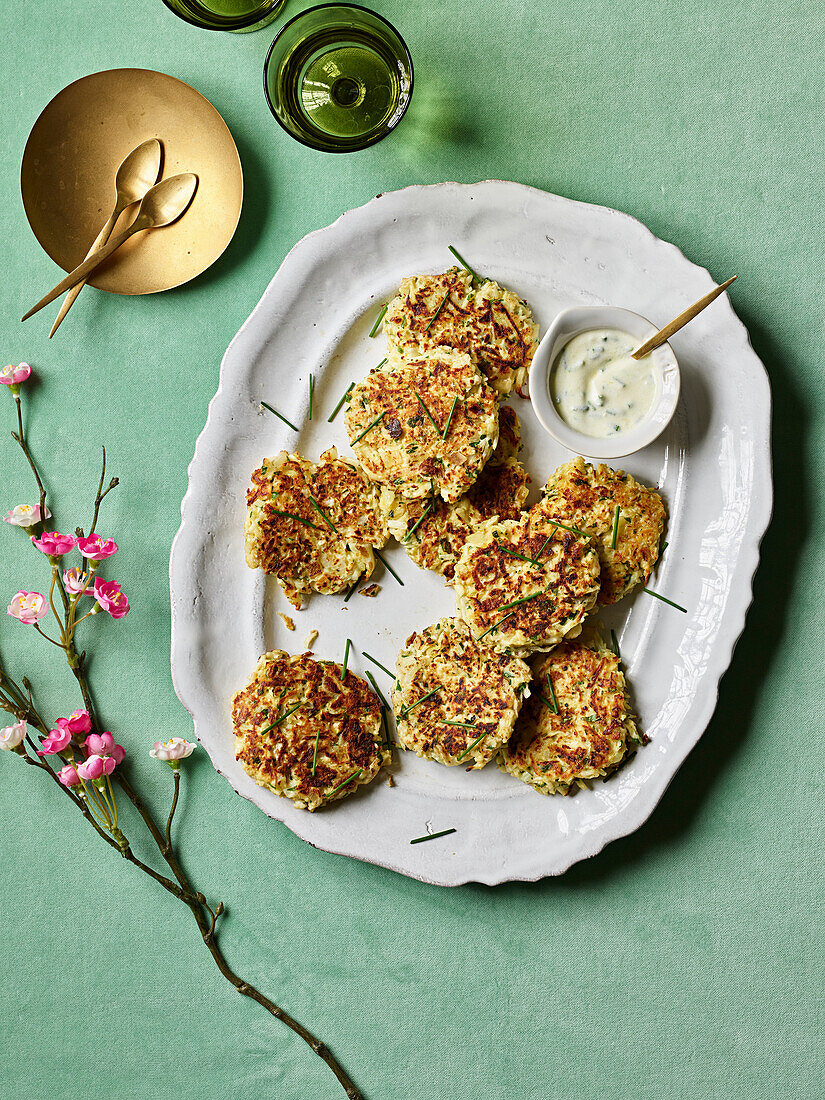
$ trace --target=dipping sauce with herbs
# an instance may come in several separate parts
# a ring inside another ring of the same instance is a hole
[[[636,361],[630,356],[640,342],[622,330],[604,328],[583,332],[572,338],[562,349],[553,365],[550,377],[550,395],[554,406],[562,420],[577,431],[590,437],[605,438],[635,428],[648,416],[656,394],[656,375],[650,354]]]

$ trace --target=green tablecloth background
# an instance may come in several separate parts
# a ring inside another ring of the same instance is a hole
[[[49,466],[64,529],[85,523],[103,441],[122,484],[106,503],[102,528],[123,546],[112,569],[134,604],[126,621],[89,623],[100,706],[159,813],[169,795],[171,773],[147,757],[153,739],[192,731],[170,683],[167,563],[190,459],[227,345],[295,240],[377,193],[412,183],[506,177],[632,213],[720,279],[739,272],[733,300],[770,372],[775,399],[776,517],[765,541],[754,605],[710,727],[645,828],[560,878],[533,885],[443,890],[313,849],[232,793],[200,750],[188,776],[178,826],[187,864],[200,887],[228,904],[223,940],[230,961],[332,1046],[371,1100],[647,1098],[811,1098],[822,1095],[823,961],[822,793],[823,721],[823,311],[823,10],[820,0],[770,6],[745,0],[581,0],[573,5],[552,0],[374,0],[406,37],[417,67],[414,106],[396,134],[372,150],[338,158],[304,149],[278,130],[261,95],[261,67],[272,33],[233,36],[196,30],[175,19],[158,0],[45,2],[11,5],[3,21],[2,281],[0,303],[3,362],[31,361],[41,380],[32,392],[33,446]],[[0,761],[3,1094],[12,1100],[276,1097],[281,1100],[330,1100],[343,1095],[324,1064],[288,1030],[231,990],[209,958],[187,911],[105,847],[50,784],[8,755]],[[54,342],[46,341],[52,310],[23,327],[17,320],[58,274],[28,229],[19,196],[18,167],[27,133],[41,109],[60,88],[80,75],[120,65],[158,68],[190,82],[216,104],[236,137],[246,173],[246,206],[233,245],[205,277],[166,295],[126,299],[87,290]],[[64,714],[77,704],[72,682],[35,635],[3,616],[0,643],[9,667],[34,679],[47,710]],[[1,594],[47,583],[16,531],[0,530]],[[0,457],[1,510],[32,497],[25,469],[9,440]],[[0,393],[0,416],[10,428],[12,404]]]

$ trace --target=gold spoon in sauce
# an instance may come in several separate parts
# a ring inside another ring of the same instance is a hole
[[[688,323],[728,288],[738,276],[733,276],[704,296],[680,314],[671,322],[650,337],[631,354],[631,358],[639,359],[648,354],[669,340],[672,335]]]
[[[174,222],[186,211],[194,196],[198,183],[198,177],[192,173],[183,173],[164,180],[150,189],[144,196],[134,222],[129,227],[83,262],[23,316],[22,321],[26,320],[65,292],[84,280],[104,261],[135,233],[149,229],[164,227]]]
[[[115,178],[116,199],[111,215],[100,231],[85,258],[89,258],[108,241],[122,212],[134,203],[139,202],[156,182],[160,173],[162,147],[159,139],[153,138],[142,143],[130,152],[118,167]],[[85,284],[85,279],[73,287],[66,296],[49,334],[50,340],[55,333]]]

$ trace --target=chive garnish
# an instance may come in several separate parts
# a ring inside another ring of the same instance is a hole
[[[620,516],[620,506],[616,504],[614,515],[612,531],[611,549],[615,550],[617,546],[618,529]]]
[[[384,411],[354,439],[351,442],[351,446],[358,442],[382,420],[386,414],[386,411]]]
[[[404,586],[404,582],[389,563],[378,550],[374,548],[374,554],[379,559],[386,569],[390,572],[400,585]]]
[[[494,544],[497,549],[529,564],[537,564],[535,559],[527,557],[509,549],[497,541]]]
[[[458,396],[455,397],[442,434],[442,439],[446,439],[457,404],[459,400]]]
[[[359,576],[347,592],[344,598],[344,602],[348,602],[351,597],[355,591],[362,579],[362,576]]]
[[[346,677],[349,653],[352,645],[351,639],[347,638],[346,641],[342,671],[342,680]]]
[[[362,651],[362,655],[392,678],[395,679],[395,674],[388,669],[380,662],[371,655],[365,651]]]
[[[371,672],[366,670],[365,674],[371,683],[383,706],[388,711],[392,709],[380,689]]]
[[[552,709],[557,716],[559,712],[558,704],[551,677],[549,670],[546,674],[546,679],[552,702]]]
[[[320,734],[321,730],[321,726],[319,724],[316,734],[311,771],[311,775],[315,775]]]
[[[406,543],[412,536],[434,506],[435,502],[434,499],[431,499],[424,511],[414,525],[401,541]]]
[[[310,502],[322,517],[334,533],[341,534],[326,514],[320,505],[312,495],[310,495]]]
[[[553,535],[548,536],[544,543],[532,560],[535,564],[539,565],[539,560],[547,545],[550,541]]]
[[[425,333],[429,332],[432,325],[439,315],[449,296],[449,289],[445,294],[424,330]]]
[[[575,527],[566,525],[557,521],[548,518],[547,522],[551,523],[553,525],[585,538],[590,538],[591,536],[587,532]]]
[[[459,762],[465,758],[479,743],[490,731],[489,730],[485,730],[465,749],[457,759]]]
[[[375,369],[377,370],[381,368],[387,361],[387,357],[385,357],[378,363]]]
[[[548,589],[545,588],[530,595],[523,597],[500,606],[496,611],[506,610],[511,607],[515,607],[531,600],[546,593]]]
[[[293,519],[302,524],[316,529],[320,529],[316,524],[304,518],[292,513],[285,511],[273,509],[273,514]]]
[[[264,729],[260,731],[261,735],[269,732],[273,729],[280,725],[292,714],[303,705],[301,701],[292,708],[283,714],[273,723]]]
[[[456,832],[456,828],[450,828],[434,833],[425,835],[411,840],[410,844],[416,844],[428,841],[448,835]]]
[[[452,726],[469,729],[477,729],[477,722],[470,723],[452,720],[441,720],[436,724]]]
[[[466,262],[454,247],[451,245],[447,248],[459,262],[463,268],[471,274],[474,280],[481,281],[480,277],[478,275]]]
[[[340,789],[361,775],[364,769],[359,769],[349,777],[340,783],[330,791],[330,795],[336,793]]]
[[[430,691],[408,706],[401,709],[400,713],[401,717],[404,717],[423,702],[442,691],[442,686],[438,685]]]
[[[383,319],[387,311],[388,305],[385,303],[369,334],[369,338],[374,338],[376,335]]]
[[[335,418],[345,402],[355,383],[351,382],[330,416],[328,418],[328,423],[331,423]]]
[[[667,598],[653,591],[646,587],[643,587],[643,591],[682,612],[688,614],[687,609]]]
[[[308,419],[310,421],[312,420],[313,408],[314,384],[314,377],[311,372],[309,375],[309,396]]]
[[[617,637],[615,631],[611,627],[611,632],[612,646],[614,653],[617,658],[621,659],[620,649]]]
[[[488,634],[494,630],[509,618],[513,617],[514,612],[510,612],[488,628],[474,640],[478,642],[483,639]]]
[[[416,390],[414,391],[417,401],[431,422],[437,433],[441,436],[441,431],[425,403]]]
[[[268,410],[293,430],[297,433],[299,430],[295,425],[273,407],[265,401],[261,401],[260,403],[262,407]]]

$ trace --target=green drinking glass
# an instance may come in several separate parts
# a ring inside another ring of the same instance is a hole
[[[285,0],[163,0],[164,4],[173,12],[188,23],[201,28],[237,32],[255,31],[262,28],[274,20],[284,6]]]
[[[413,89],[413,63],[403,39],[387,20],[370,10],[351,4],[323,4],[300,13],[283,27],[271,45],[264,69],[264,88],[274,118],[295,139],[312,148],[337,153],[361,150],[379,141],[395,128],[407,109]]]

